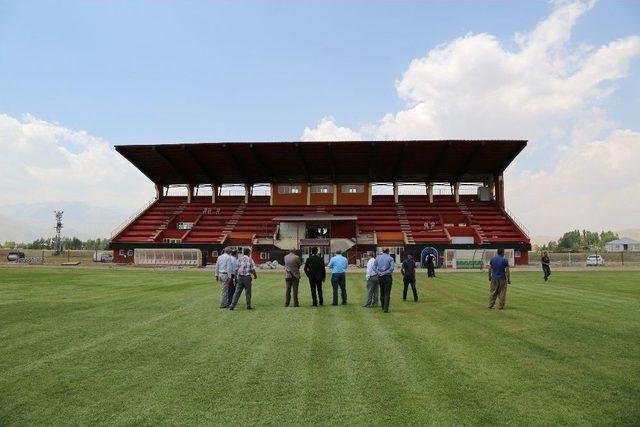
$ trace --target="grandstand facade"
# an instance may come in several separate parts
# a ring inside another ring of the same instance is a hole
[[[263,142],[213,143],[116,146],[116,150],[148,177],[156,185],[156,198],[151,204],[113,236],[111,242],[115,262],[134,263],[136,250],[191,248],[201,252],[201,263],[212,263],[225,246],[250,247],[256,263],[281,261],[290,248],[300,249],[305,257],[314,246],[327,256],[340,248],[353,264],[368,254],[387,247],[397,258],[409,252],[421,258],[428,251],[435,251],[442,257],[446,250],[487,250],[501,248],[513,250],[514,264],[526,264],[531,246],[526,232],[505,210],[503,172],[526,145],[525,140],[431,140],[422,141]],[[401,195],[399,189],[405,185],[420,183],[426,192],[421,195]],[[239,184],[244,190],[242,195],[221,195],[222,185]],[[394,190],[388,195],[373,195],[373,184],[386,183]],[[168,196],[168,187],[182,184],[186,189],[186,196]],[[451,194],[434,194],[433,187],[438,184],[450,185]],[[256,195],[253,190],[258,185],[268,185],[270,195]],[[460,194],[460,185],[475,185],[474,194]],[[197,195],[205,187],[211,187],[210,196]]]

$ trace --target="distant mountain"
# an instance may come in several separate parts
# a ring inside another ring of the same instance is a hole
[[[64,210],[62,237],[77,237],[81,239],[110,237],[112,230],[119,225],[133,213],[115,208],[107,208],[94,206],[83,202],[65,202],[53,203],[40,203],[18,204],[0,206],[0,243],[8,240],[28,242],[40,237],[50,237],[54,235],[55,220],[54,210]]]
[[[6,241],[16,241],[35,240],[31,236],[37,235],[38,236],[46,236],[47,234],[52,235],[49,231],[43,228],[42,229],[36,226],[31,226],[17,219],[17,218],[21,218],[17,215],[4,215],[0,214],[0,242],[4,243]]]
[[[559,236],[533,236],[532,235],[531,240],[532,245],[539,245],[541,246],[549,243],[549,242],[558,240]]]
[[[617,233],[620,238],[625,237],[640,241],[640,228],[635,228],[633,229],[623,229],[615,231],[615,233]]]

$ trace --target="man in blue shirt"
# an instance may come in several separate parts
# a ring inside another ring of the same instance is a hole
[[[376,270],[379,276],[380,294],[381,303],[383,312],[388,313],[389,309],[391,289],[392,287],[392,274],[394,270],[394,262],[389,253],[389,249],[384,249],[382,254],[379,255],[376,259]]]
[[[338,305],[338,287],[341,289],[342,305],[347,305],[346,278],[346,271],[348,267],[348,261],[342,254],[342,250],[337,250],[335,256],[330,259],[328,266],[332,271],[331,283],[333,290],[333,306]]]
[[[488,305],[489,310],[493,308],[497,297],[499,301],[499,309],[504,309],[506,297],[507,284],[511,284],[510,277],[510,273],[508,260],[504,256],[504,249],[501,248],[497,250],[497,255],[491,259],[489,265],[488,276],[490,283],[490,291]]]

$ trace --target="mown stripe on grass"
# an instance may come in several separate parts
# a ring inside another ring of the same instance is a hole
[[[152,317],[139,322],[132,326],[115,331],[94,339],[84,341],[78,345],[71,346],[65,349],[27,363],[12,367],[1,372],[4,378],[22,374],[26,372],[40,367],[45,364],[71,356],[75,353],[84,351],[98,345],[125,335],[131,334],[135,331],[151,324],[176,316],[178,313],[187,311],[197,304],[202,303],[202,298],[195,298],[178,308]]]

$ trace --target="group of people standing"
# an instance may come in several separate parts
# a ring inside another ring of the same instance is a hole
[[[217,259],[216,268],[216,280],[221,283],[220,308],[228,308],[233,311],[243,291],[245,292],[246,303],[247,309],[252,309],[251,298],[252,279],[257,279],[256,267],[254,262],[250,255],[250,250],[246,247],[239,256],[238,251],[227,247]]]
[[[285,284],[285,306],[299,307],[299,287],[302,270],[309,280],[313,307],[324,305],[322,286],[326,279],[326,266],[331,270],[332,305],[347,305],[346,273],[348,269],[348,261],[339,249],[326,265],[317,248],[312,248],[310,255],[304,263],[293,248],[284,258]],[[251,300],[251,291],[252,279],[257,279],[256,266],[250,255],[250,251],[247,247],[240,255],[235,249],[225,248],[216,263],[216,280],[221,283],[220,307],[232,310],[237,306],[239,299],[244,291],[248,310],[252,309]],[[395,266],[394,260],[389,254],[389,250],[385,249],[379,256],[371,255],[367,263],[365,276],[366,282],[366,299],[363,306],[368,308],[380,306],[385,313],[389,311]],[[406,300],[409,286],[411,287],[414,301],[419,301],[416,285],[416,263],[410,254],[400,267],[403,278],[403,299]],[[435,277],[434,258],[431,254],[432,259],[426,258],[430,277]]]
[[[290,306],[292,294],[294,307],[299,306],[298,293],[302,267],[305,274],[309,280],[313,306],[323,306],[323,300],[322,285],[326,278],[326,273],[324,261],[317,248],[313,248],[303,267],[301,258],[293,249],[285,256],[284,260],[286,291],[285,296],[285,306]],[[367,284],[367,296],[364,306],[369,307],[377,306],[379,297],[383,311],[388,313],[392,283],[392,274],[394,270],[394,262],[387,249],[377,257],[371,256],[367,264],[366,276]],[[342,251],[337,250],[335,255],[331,258],[326,266],[331,270],[332,300],[332,305],[347,305],[346,273],[348,269],[348,259],[342,255]],[[415,290],[415,263],[412,271],[414,275],[413,284],[414,294],[417,301],[417,294]]]
[[[246,247],[241,254],[230,248],[225,248],[216,263],[216,280],[221,283],[220,308],[228,308],[233,311],[237,305],[241,294],[245,292],[247,309],[252,309],[251,300],[252,279],[257,279],[256,266],[250,255],[250,250]],[[322,288],[326,275],[325,265],[322,256],[318,254],[317,248],[313,248],[304,266],[300,257],[293,248],[284,258],[285,282],[286,286],[285,299],[285,306],[290,306],[292,298],[294,307],[299,307],[299,286],[302,268],[309,281],[313,306],[322,306],[324,302]],[[366,266],[366,298],[363,306],[368,308],[377,307],[379,302],[383,312],[387,313],[389,309],[395,262],[389,254],[389,249],[385,249],[379,256],[371,255]],[[507,285],[511,283],[508,260],[504,256],[504,249],[498,249],[498,253],[489,263],[488,275],[490,286],[488,308],[493,308],[498,299],[498,308],[503,309],[505,305]],[[339,304],[339,290],[342,306],[347,304],[346,274],[348,267],[347,259],[339,249],[326,266],[331,270],[332,302],[334,306]],[[408,290],[411,286],[414,301],[418,302],[418,294],[416,284],[416,263],[410,253],[400,266],[403,279],[403,300],[407,299]],[[427,257],[428,277],[435,277],[435,272],[431,273],[430,262]],[[550,273],[547,267],[545,271],[545,281]],[[549,264],[548,257],[545,253],[547,259],[543,261],[543,266]]]

